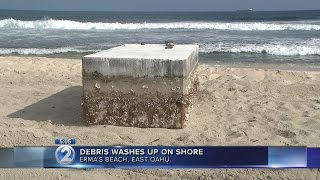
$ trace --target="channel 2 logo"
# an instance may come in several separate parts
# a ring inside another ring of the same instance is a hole
[[[63,165],[68,165],[72,163],[75,159],[75,151],[71,146],[67,145],[62,145],[58,147],[55,152],[56,161],[60,164]]]

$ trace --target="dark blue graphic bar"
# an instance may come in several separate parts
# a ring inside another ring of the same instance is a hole
[[[307,162],[308,168],[320,168],[320,148],[308,148],[307,150],[308,158]]]
[[[0,168],[93,168],[320,168],[320,148],[292,147],[261,147],[257,146],[253,147],[225,147],[203,146],[109,146],[72,146],[63,144],[55,147],[28,147],[0,148]]]

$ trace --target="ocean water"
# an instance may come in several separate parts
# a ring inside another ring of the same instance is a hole
[[[272,12],[241,11],[227,12],[65,12],[0,10],[0,55],[22,55],[75,58],[79,58],[84,55],[103,50],[127,43],[162,43],[166,40],[171,40],[176,43],[189,44],[199,44],[201,61],[206,63],[221,64],[285,64],[319,66],[320,62],[320,11],[294,11]]]

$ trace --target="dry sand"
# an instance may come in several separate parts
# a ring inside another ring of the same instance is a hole
[[[200,89],[194,100],[194,107],[186,128],[181,130],[157,129],[146,129],[105,126],[99,126],[85,127],[81,117],[81,60],[51,59],[35,57],[0,57],[0,147],[25,146],[52,146],[55,137],[72,137],[78,140],[79,145],[222,145],[299,145],[320,147],[320,72],[314,72],[236,68],[215,67],[203,64],[199,66]],[[45,169],[0,169],[0,179],[102,179],[246,179],[320,179],[320,171],[304,169],[279,170],[221,169],[192,170],[89,170]]]

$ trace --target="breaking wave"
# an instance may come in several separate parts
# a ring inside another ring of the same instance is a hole
[[[204,45],[200,50],[200,52],[207,53],[222,52],[231,53],[260,53],[273,55],[284,56],[301,56],[316,55],[320,55],[320,44],[316,45],[317,44],[309,45],[297,45],[277,44],[279,45],[273,44],[260,44],[262,45],[252,44],[237,45],[231,46],[218,45],[213,45],[207,44],[209,45]]]
[[[299,23],[293,22],[289,23],[273,22],[181,22],[159,23],[113,23],[91,22],[81,22],[66,20],[56,20],[52,19],[31,21],[24,21],[12,19],[4,19],[0,21],[0,28],[17,29],[45,29],[80,30],[89,30],[93,29],[104,30],[127,30],[150,29],[201,29],[224,30],[251,31],[271,31],[294,30],[302,30],[306,31],[313,30],[320,30],[320,24],[316,23],[317,24]]]
[[[224,46],[225,45],[218,46],[210,44],[205,45],[200,45],[200,53],[215,53],[219,52],[226,53],[257,53],[274,55],[281,56],[303,56],[316,55],[320,55],[320,46],[295,45],[274,45],[270,44],[262,45],[246,45]],[[69,53],[73,52],[78,53],[91,53],[101,51],[97,49],[86,50],[68,47],[64,47],[62,48],[49,49],[33,48],[0,48],[0,55],[14,54],[27,55],[46,55],[64,53]]]
[[[260,43],[243,43],[227,42],[205,43],[200,43],[200,53],[248,53],[267,54],[281,56],[311,56],[315,55],[320,56],[320,39],[316,38],[305,40],[300,41],[291,40],[281,42],[277,41],[259,44]],[[64,53],[91,53],[100,51],[102,50],[95,47],[74,46],[74,47],[45,48],[0,48],[0,55],[10,54],[33,55],[44,55]],[[113,47],[114,45],[109,46],[111,47],[105,47],[104,50]]]

